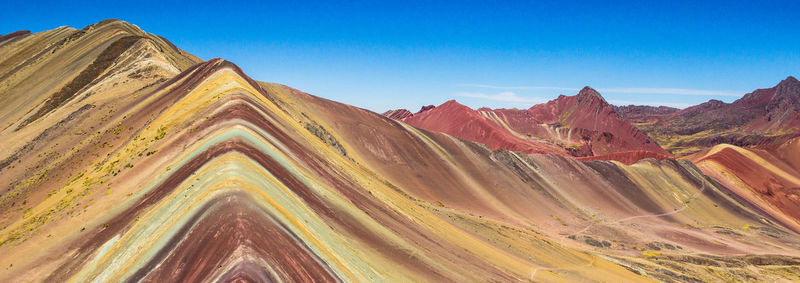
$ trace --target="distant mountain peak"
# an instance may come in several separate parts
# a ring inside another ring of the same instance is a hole
[[[412,116],[413,114],[409,111],[405,109],[397,109],[395,110],[389,110],[383,113],[382,115],[392,119],[401,120],[408,117]]]
[[[422,106],[420,110],[417,112],[416,113],[416,114],[424,112],[432,109],[436,107],[437,106],[432,105],[428,105],[426,106]]]
[[[798,81],[795,77],[791,76],[788,76],[788,77],[780,82],[777,86],[778,87],[785,86],[800,85],[800,81]]]
[[[458,107],[466,107],[465,105],[461,104],[454,99],[451,99],[442,104],[437,107],[439,108]]]
[[[586,86],[582,89],[581,89],[577,96],[578,101],[581,102],[587,101],[590,102],[594,100],[598,100],[603,103],[600,104],[608,104],[608,102],[603,98],[601,94],[594,89],[588,86]]]
[[[767,106],[768,110],[779,108],[786,109],[800,109],[800,81],[791,76],[789,76],[779,83],[775,88],[775,94],[770,100]]]

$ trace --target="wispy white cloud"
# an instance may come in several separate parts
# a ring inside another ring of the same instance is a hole
[[[742,96],[744,92],[717,90],[684,89],[682,88],[649,88],[627,87],[621,88],[600,88],[596,89],[601,93],[614,93],[637,94],[651,94],[674,95],[703,96],[725,96],[738,97]],[[517,90],[551,90],[574,91],[579,91],[580,89],[576,88],[572,88],[549,86],[503,86],[479,84],[460,84],[461,87],[468,87],[492,89]]]
[[[506,91],[508,92],[502,92],[495,94],[491,94],[471,92],[460,92],[456,94],[457,96],[466,97],[478,98],[504,102],[525,103],[539,103],[546,102],[546,99],[530,97],[524,97],[520,96],[515,93]]]
[[[738,97],[742,96],[744,92],[740,93],[729,91],[705,90],[673,88],[607,88],[603,89],[598,89],[599,92],[614,93],[648,94],[666,94],[679,95],[702,96],[727,96]]]
[[[503,86],[480,84],[460,84],[456,86],[465,87],[484,88],[489,89],[493,89],[516,90],[555,90],[574,91],[578,91],[581,89],[573,88],[558,87],[548,86]]]
[[[532,97],[524,97],[512,92],[507,91],[494,94],[481,93],[477,92],[462,92],[456,93],[456,96],[465,97],[476,98],[503,102],[518,103],[522,104],[541,103],[547,102],[547,99]],[[625,105],[638,105],[661,106],[666,106],[678,108],[685,108],[693,105],[686,103],[660,102],[654,101],[641,101],[619,100],[608,100],[609,103],[622,106]]]
[[[692,106],[692,104],[684,103],[661,102],[647,101],[637,101],[617,100],[609,100],[608,102],[612,104],[620,106],[633,105],[637,105],[660,106],[665,106],[677,108],[686,108]]]

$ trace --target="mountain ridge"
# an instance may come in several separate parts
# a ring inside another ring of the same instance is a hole
[[[675,155],[688,155],[722,143],[727,143],[739,146],[752,146],[785,142],[800,135],[800,105],[796,102],[800,97],[800,82],[790,75],[773,87],[756,90],[747,94],[731,103],[713,100],[664,115],[645,115],[639,119],[649,120],[649,123],[637,123],[638,127]]]
[[[587,86],[573,96],[561,96],[546,103],[535,105],[525,110],[480,108],[476,111],[465,106],[461,107],[459,111],[473,114],[459,118],[457,123],[446,120],[447,115],[460,115],[443,113],[456,100],[451,100],[433,108],[423,109],[417,114],[410,115],[406,114],[401,118],[395,118],[411,125],[429,130],[440,131],[461,138],[486,144],[492,149],[521,150],[526,153],[547,153],[577,156],[597,156],[618,157],[630,163],[630,158],[624,158],[610,153],[642,150],[655,152],[654,157],[664,157],[670,155],[645,135],[619,117],[612,106],[595,90]],[[466,121],[479,121],[482,125],[468,133],[458,128],[465,125]],[[520,145],[532,143],[539,144],[547,144],[549,149],[524,147]],[[484,134],[489,133],[505,132],[506,137],[501,141],[491,140],[499,134]],[[442,113],[433,118],[425,113]],[[395,112],[388,111],[385,116]],[[597,121],[603,121],[599,126]],[[475,115],[473,111],[482,115]]]
[[[643,150],[658,153],[652,156],[685,156],[720,143],[729,143],[741,146],[750,146],[784,142],[800,134],[800,82],[791,75],[772,88],[758,89],[730,103],[713,99],[703,103],[682,109],[660,106],[615,106],[610,104],[595,90],[588,86],[584,87],[574,96],[561,95],[545,103],[534,105],[527,109],[528,114],[518,114],[512,109],[493,109],[482,107],[477,110],[492,118],[502,113],[496,123],[516,136],[534,136],[558,145],[560,138],[536,132],[534,125],[541,124],[613,134],[615,128],[627,132],[616,136],[627,137],[626,144],[597,149],[586,145],[565,147],[568,154],[579,157],[592,156],[616,156],[610,153]],[[490,142],[474,136],[461,136],[452,130],[449,134],[484,143]],[[436,131],[446,127],[417,124]],[[409,112],[397,120],[404,120],[414,116]],[[624,123],[610,121],[623,120],[633,125],[633,129]],[[518,119],[519,123],[509,122],[509,119]],[[566,144],[581,144],[573,141]],[[598,121],[607,123],[598,125]],[[587,133],[579,134],[586,137]]]

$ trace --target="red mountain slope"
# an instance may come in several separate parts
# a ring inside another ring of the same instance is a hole
[[[476,111],[451,99],[440,106],[426,110],[401,120],[410,125],[427,130],[441,132],[467,140],[483,143],[493,150],[504,149],[529,153],[548,153],[563,154],[564,150],[556,146],[543,141],[536,141],[519,137]]]
[[[569,129],[573,136],[577,133],[582,141],[582,145],[590,150],[591,155],[604,155],[616,152],[642,150],[662,154],[669,154],[646,135],[628,122],[620,118],[616,113],[612,105],[608,104],[598,92],[591,88],[586,87],[574,96],[562,96],[545,104],[541,104],[531,107],[528,111],[533,113],[534,117],[544,123],[560,125]]]
[[[628,122],[618,117],[612,106],[605,101],[600,94],[587,86],[574,96],[561,96],[547,103],[534,106],[527,110],[481,108],[476,111],[454,101],[449,101],[436,108],[425,107],[417,114],[397,119],[398,113],[407,113],[406,109],[384,112],[385,116],[403,121],[413,126],[433,131],[443,132],[460,138],[485,144],[492,149],[504,149],[529,153],[556,153],[577,156],[602,156],[627,163],[635,162],[641,156],[666,158],[669,154]]]

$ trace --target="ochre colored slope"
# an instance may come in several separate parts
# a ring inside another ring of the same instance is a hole
[[[217,58],[183,68],[172,59],[177,52],[148,37],[127,49],[102,74],[46,114],[15,131],[21,120],[38,109],[52,92],[48,87],[32,94],[40,103],[3,109],[4,125],[0,138],[11,142],[3,148],[0,184],[7,184],[0,199],[0,282],[33,281],[156,281],[390,281],[409,282],[476,281],[533,281],[537,282],[590,281],[717,281],[744,278],[762,281],[800,280],[800,242],[795,225],[763,203],[743,201],[735,189],[707,177],[689,161],[646,159],[630,165],[604,161],[582,162],[568,157],[495,150],[445,134],[422,130],[363,109],[316,97],[278,84],[255,82],[232,63]],[[65,72],[56,82],[66,85],[82,68],[42,69],[29,76]],[[86,49],[85,67],[102,53],[99,47]],[[51,58],[54,67],[67,58]],[[112,44],[99,35],[94,40]],[[106,24],[128,26],[119,21]]]

